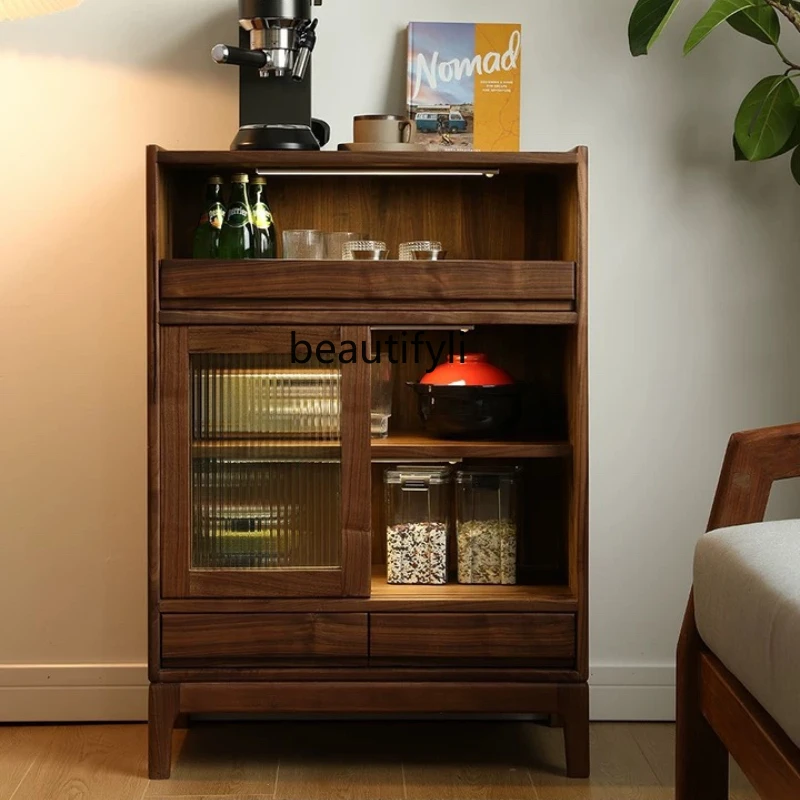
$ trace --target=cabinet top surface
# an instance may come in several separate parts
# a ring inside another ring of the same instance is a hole
[[[457,170],[513,168],[519,170],[555,169],[575,167],[587,157],[586,147],[564,152],[488,153],[480,152],[453,152],[359,153],[334,151],[302,152],[168,151],[152,145],[151,150],[158,164],[187,168],[229,168],[243,167],[273,169],[341,170],[397,169],[416,170]]]

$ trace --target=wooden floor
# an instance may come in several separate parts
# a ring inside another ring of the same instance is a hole
[[[592,729],[593,778],[589,781],[570,781],[563,777],[562,731],[525,723],[463,722],[272,722],[266,723],[204,724],[176,732],[173,777],[170,781],[150,782],[146,776],[146,726],[140,725],[33,727],[0,727],[0,800],[140,800],[156,798],[266,800],[484,800],[661,800],[673,797],[674,726],[650,724],[597,724]],[[733,798],[743,800],[757,798],[737,769],[732,772]]]

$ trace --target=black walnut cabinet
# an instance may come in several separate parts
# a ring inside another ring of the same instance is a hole
[[[170,775],[172,730],[179,713],[539,713],[555,715],[563,722],[568,775],[579,777],[589,773],[587,514],[588,434],[587,306],[587,151],[510,154],[417,153],[413,154],[169,152],[154,146],[147,153],[149,406],[149,579],[150,775],[162,779]],[[523,505],[516,585],[397,586],[387,584],[382,474],[386,466],[418,462],[513,463],[523,466]],[[464,328],[468,344],[531,388],[531,399],[513,437],[502,441],[445,441],[425,435],[407,381],[418,380],[425,365],[399,364],[393,375],[394,408],[388,439],[370,439],[370,364],[295,364],[291,361],[292,335],[309,343],[355,341],[370,346],[391,333],[422,329],[435,343]],[[192,237],[207,176],[242,171],[268,173],[272,205],[282,229],[359,230],[386,241],[395,255],[401,242],[433,238],[445,241],[450,257],[444,262],[191,261]]]

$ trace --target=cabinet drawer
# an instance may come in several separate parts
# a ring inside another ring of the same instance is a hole
[[[486,614],[370,614],[370,656],[375,659],[398,661],[464,661],[486,663],[501,661],[523,661],[528,664],[568,665],[574,659],[576,651],[576,627],[574,614],[518,614],[508,613]]]
[[[344,661],[367,658],[368,650],[368,614],[168,614],[162,616],[162,660],[165,667],[208,665],[225,666],[255,666],[308,661]]]
[[[449,301],[508,301],[517,303],[525,301],[575,301],[575,266],[573,262],[511,261],[441,261],[432,266],[428,263],[394,262],[391,270],[377,270],[367,262],[285,262],[171,260],[161,263],[161,301],[196,302],[195,308],[216,300],[287,300],[344,301],[348,300],[436,302]]]

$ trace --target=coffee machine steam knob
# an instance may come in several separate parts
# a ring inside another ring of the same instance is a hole
[[[304,80],[313,50],[316,44],[316,29],[318,24],[318,20],[314,18],[313,22],[304,22],[299,24],[296,30],[296,39],[297,53],[292,71],[292,78],[296,81],[300,81]]]

